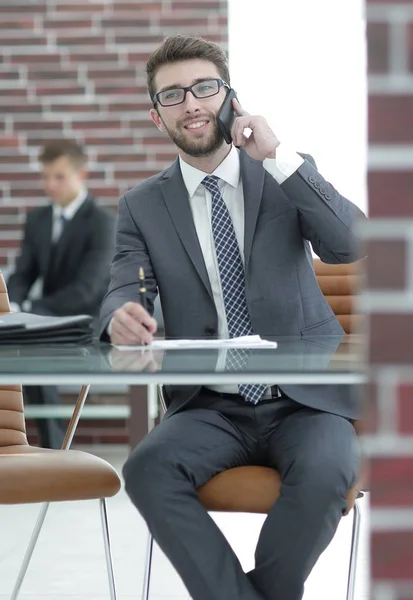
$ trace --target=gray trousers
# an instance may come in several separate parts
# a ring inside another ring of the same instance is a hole
[[[165,418],[135,449],[126,462],[123,471],[127,493],[144,518],[156,541],[176,569],[194,600],[300,600],[304,591],[304,583],[320,555],[331,541],[347,504],[345,496],[358,479],[360,465],[360,449],[353,425],[345,418],[305,407],[288,398],[275,399],[254,406],[237,396],[233,399],[222,398],[204,389],[188,408]],[[255,569],[245,574],[238,560],[225,538],[198,499],[196,489],[222,470],[250,464],[274,467],[280,472],[282,480],[281,495],[272,508],[263,525],[255,553]]]

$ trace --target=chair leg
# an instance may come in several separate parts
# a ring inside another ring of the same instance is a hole
[[[346,600],[354,600],[356,579],[356,574],[358,550],[360,534],[361,516],[360,508],[357,500],[354,505],[354,510],[352,533],[352,537],[349,568],[348,581]]]
[[[17,600],[18,596],[32,556],[35,547],[42,527],[47,513],[48,508],[50,503],[44,503],[39,514],[36,524],[34,529],[22,563],[10,600]]]
[[[149,531],[148,538],[147,549],[145,569],[144,576],[144,580],[142,596],[142,600],[149,600],[150,583],[152,562],[153,550],[153,536]]]
[[[114,575],[112,557],[110,543],[109,530],[108,523],[106,506],[106,502],[104,498],[100,500],[100,508],[104,541],[107,569],[109,583],[110,595],[111,600],[117,600]]]

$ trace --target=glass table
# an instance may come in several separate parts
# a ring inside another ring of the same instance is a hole
[[[252,347],[247,353],[247,359],[242,369],[235,371],[226,368],[224,349],[180,349],[154,350],[150,348],[133,348],[121,350],[108,344],[98,343],[89,346],[45,345],[0,346],[0,384],[45,385],[81,385],[81,392],[75,406],[37,407],[37,418],[47,418],[51,416],[73,418],[68,429],[74,432],[81,413],[83,418],[113,418],[116,407],[84,406],[91,385],[124,385],[130,386],[130,407],[119,407],[124,419],[127,408],[131,435],[131,445],[135,445],[152,426],[158,415],[157,384],[205,385],[237,383],[298,384],[354,385],[364,383],[367,379],[364,357],[365,347],[364,338],[352,335],[341,336],[278,337],[276,348],[259,349]],[[26,410],[26,417],[34,416],[29,413],[34,408],[29,406]]]

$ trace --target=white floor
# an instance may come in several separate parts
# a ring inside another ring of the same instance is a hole
[[[19,597],[26,600],[105,600],[109,597],[98,501],[52,504]],[[139,599],[141,595],[147,536],[147,531],[144,523],[123,491],[108,501],[108,507],[118,600]],[[39,511],[39,505],[4,506],[0,507],[0,600],[8,600],[34,524]],[[306,585],[305,600],[345,600],[345,595],[352,520],[352,515],[343,519],[335,538],[314,569]],[[253,515],[229,515],[217,514],[216,518],[238,555],[245,569],[253,567],[253,550],[263,518]],[[183,600],[189,597],[180,579],[162,553],[155,549],[150,600]],[[362,530],[358,566],[356,600],[368,600],[368,497],[360,501],[362,512]],[[126,447],[95,447],[94,452],[111,462],[119,471],[126,456]]]

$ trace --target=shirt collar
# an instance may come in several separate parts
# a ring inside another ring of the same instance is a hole
[[[53,205],[53,215],[55,219],[62,215],[64,216],[66,220],[71,220],[80,207],[86,199],[88,195],[87,189],[82,189],[76,198],[70,202],[67,206],[63,208],[58,205]]]
[[[233,187],[237,188],[240,176],[240,163],[238,150],[233,146],[226,157],[213,173],[209,174],[202,171],[188,164],[179,155],[179,162],[183,179],[190,198],[192,198],[204,178],[208,175],[213,175],[218,177]]]

